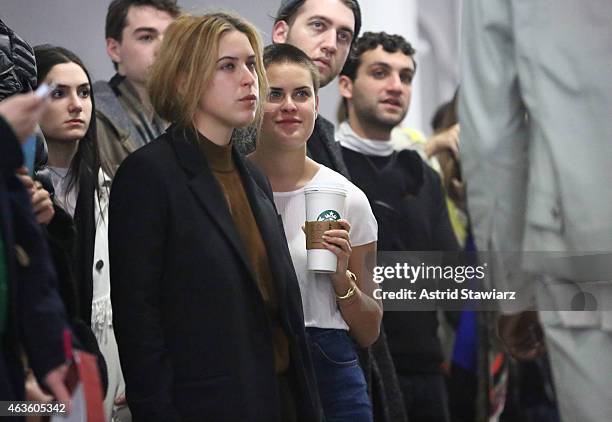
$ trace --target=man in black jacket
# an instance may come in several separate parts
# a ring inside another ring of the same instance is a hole
[[[413,47],[400,36],[367,32],[355,43],[354,58],[348,60],[341,73],[339,83],[349,119],[341,124],[337,134],[352,181],[366,193],[379,224],[379,238],[378,247],[380,251],[455,251],[459,248],[450,224],[441,182],[435,171],[422,161],[417,152],[408,150],[395,152],[390,142],[391,130],[405,118],[410,102],[412,81],[416,68]],[[444,381],[439,369],[443,359],[440,342],[437,336],[438,321],[436,311],[416,312],[384,312],[383,323],[389,346],[396,368],[409,421],[427,421],[444,422],[449,420]]]

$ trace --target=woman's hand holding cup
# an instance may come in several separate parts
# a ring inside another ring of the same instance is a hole
[[[337,267],[336,272],[330,275],[334,284],[349,285],[346,275],[348,267],[349,260],[352,250],[349,233],[351,228],[350,224],[347,220],[341,219],[337,221],[341,224],[341,229],[334,229],[324,232],[323,237],[323,246],[328,250],[335,254],[337,258]]]

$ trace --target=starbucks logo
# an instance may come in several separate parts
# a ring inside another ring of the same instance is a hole
[[[317,218],[317,221],[336,221],[340,219],[340,216],[338,212],[334,210],[327,210],[322,212],[321,212]]]

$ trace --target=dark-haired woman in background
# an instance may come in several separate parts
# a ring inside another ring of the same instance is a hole
[[[68,236],[71,228],[70,216],[74,219],[76,234],[73,244],[65,236],[63,249],[68,258],[59,262],[68,262],[68,268],[60,269],[67,276],[74,275],[79,315],[84,322],[91,326],[107,365],[108,373],[108,387],[104,405],[107,420],[111,419],[116,410],[115,400],[121,403],[125,390],[112,323],[107,232],[110,179],[101,171],[97,151],[94,113],[95,107],[91,89],[91,79],[81,60],[72,52],[61,47],[42,45],[34,48],[37,65],[38,84],[54,82],[57,86],[50,94],[49,103],[41,118],[40,125],[48,144],[48,162],[46,168],[53,184],[56,202],[65,213],[57,214],[51,224],[59,222]]]

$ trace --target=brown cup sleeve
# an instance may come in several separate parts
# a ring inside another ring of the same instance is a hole
[[[336,229],[341,229],[342,227],[340,223],[336,221],[305,221],[306,243],[306,250],[315,249],[326,249],[323,245],[323,235],[325,231]]]

